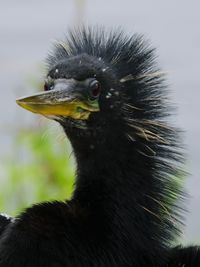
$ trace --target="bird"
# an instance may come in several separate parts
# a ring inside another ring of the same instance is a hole
[[[5,267],[82,267],[157,267],[200,266],[200,251],[198,246],[184,247],[180,245],[175,245],[183,227],[185,214],[184,210],[185,194],[181,184],[184,175],[184,149],[180,130],[169,121],[175,108],[170,103],[166,78],[157,63],[155,50],[144,36],[136,33],[129,35],[119,28],[110,30],[97,27],[83,27],[70,29],[64,40],[56,43],[47,57],[46,64],[47,68],[43,91],[35,94],[17,99],[17,104],[29,111],[42,115],[60,124],[71,143],[76,161],[76,173],[74,190],[71,199],[64,201],[55,201],[36,204],[26,209],[14,219],[0,215],[0,266]]]

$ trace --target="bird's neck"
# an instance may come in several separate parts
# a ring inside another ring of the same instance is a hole
[[[153,247],[154,245],[153,239],[157,239],[159,232],[157,226],[160,222],[159,205],[154,199],[158,189],[156,184],[153,178],[152,171],[154,163],[151,158],[147,158],[138,154],[135,150],[134,142],[125,139],[121,143],[119,138],[118,143],[110,141],[106,143],[104,147],[92,147],[77,153],[77,181],[73,199],[78,201],[81,205],[85,205],[91,209],[93,215],[97,220],[102,221],[102,217],[106,221],[107,227],[119,233],[116,234],[122,239],[122,235],[131,240],[139,240],[143,239],[143,243],[150,242]],[[160,243],[156,241],[156,247]]]
[[[139,153],[135,147],[135,143],[125,138],[117,138],[113,141],[112,137],[103,144],[86,145],[83,143],[80,150],[80,143],[78,146],[78,152],[75,146],[75,152],[77,163],[77,178],[75,191],[74,193],[74,197],[83,198],[95,204],[95,200],[101,199],[101,200],[110,198],[115,200],[116,195],[120,196],[119,203],[123,202],[127,200],[130,205],[135,205],[135,201],[144,198],[145,194],[151,194],[151,191],[154,191],[154,184],[152,184],[153,175],[152,170],[155,163],[153,159],[149,157],[149,158]]]

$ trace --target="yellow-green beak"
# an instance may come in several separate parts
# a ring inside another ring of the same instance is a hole
[[[70,80],[60,79],[55,85],[53,90],[43,92],[35,94],[31,96],[25,97],[20,98],[16,100],[17,104],[26,109],[34,113],[37,113],[46,116],[59,116],[70,117],[74,119],[79,119],[84,120],[88,119],[91,112],[95,112],[99,111],[98,101],[91,101],[84,97],[79,87],[77,91],[77,89],[74,82]]]

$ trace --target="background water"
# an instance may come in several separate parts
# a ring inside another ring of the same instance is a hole
[[[90,24],[102,24],[108,26],[121,26],[129,32],[137,32],[145,34],[157,49],[159,63],[168,74],[168,79],[172,92],[172,98],[178,107],[178,116],[173,119],[175,123],[185,130],[185,141],[188,151],[188,169],[190,173],[186,186],[191,196],[189,207],[190,212],[187,221],[183,239],[188,242],[200,240],[200,144],[199,140],[200,130],[199,118],[200,112],[200,92],[199,88],[200,82],[199,74],[200,68],[200,2],[196,0],[170,0],[166,1],[154,0],[142,0],[138,1],[128,0],[84,0],[60,0],[56,1],[50,0],[36,0],[32,1],[20,0],[0,0],[0,7],[0,158],[12,152],[14,136],[18,128],[34,121],[35,116],[22,111],[15,105],[15,98],[23,93],[29,94],[32,90],[28,76],[36,80],[40,80],[44,72],[40,72],[40,66],[51,46],[51,42],[55,39],[62,38],[68,27],[83,22]]]

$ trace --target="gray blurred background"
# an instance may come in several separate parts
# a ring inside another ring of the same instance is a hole
[[[196,0],[169,0],[165,1],[157,0],[142,0],[138,1],[128,0],[56,0],[36,0],[32,1],[22,0],[0,0],[0,159],[6,155],[12,153],[13,141],[16,130],[27,123],[34,123],[35,116],[21,110],[15,104],[16,97],[33,92],[32,84],[27,77],[31,77],[37,81],[42,80],[44,72],[41,66],[44,59],[54,40],[62,38],[68,27],[82,23],[93,24],[102,24],[108,26],[121,26],[129,33],[137,32],[145,34],[151,41],[153,46],[157,47],[158,61],[163,70],[167,72],[173,102],[177,104],[178,114],[174,119],[174,123],[181,127],[185,132],[185,141],[188,153],[187,169],[189,173],[186,183],[186,187],[191,197],[188,205],[189,213],[187,217],[185,230],[182,239],[188,243],[200,241],[200,143],[199,139],[200,133],[199,117],[200,111],[200,92],[199,88],[200,82],[199,76],[200,64],[200,2]],[[0,174],[3,169],[0,162]]]

